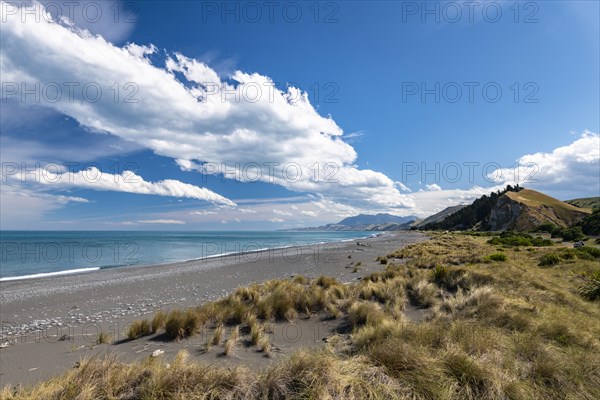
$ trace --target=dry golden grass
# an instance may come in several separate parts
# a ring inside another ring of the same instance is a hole
[[[375,399],[600,399],[600,302],[585,299],[581,288],[599,269],[593,250],[581,256],[559,246],[531,249],[487,244],[487,237],[458,234],[433,234],[432,240],[409,246],[384,258],[389,261],[384,269],[347,286],[325,276],[315,280],[297,277],[292,280],[275,280],[237,290],[226,298],[194,309],[170,312],[163,327],[177,338],[192,335],[204,324],[216,327],[206,346],[222,344],[227,326],[231,330],[223,351],[231,356],[245,334],[249,342],[267,355],[271,355],[273,343],[265,324],[312,314],[329,315],[354,327],[351,334],[332,340],[319,351],[301,351],[275,362],[259,372],[245,369],[207,366],[190,361],[181,353],[168,369],[164,360],[150,359],[141,363],[121,364],[115,357],[83,360],[79,368],[30,388],[5,389],[0,395],[3,399]],[[418,323],[411,322],[403,312],[407,303],[429,308],[429,317]],[[559,264],[544,268],[538,267],[539,259],[550,253],[561,254]],[[134,332],[162,329],[164,323],[139,322]],[[483,257],[499,252],[507,256],[504,262],[490,262]],[[396,258],[408,258],[404,265],[393,264]]]

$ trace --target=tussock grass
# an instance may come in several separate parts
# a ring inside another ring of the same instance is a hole
[[[582,272],[581,276],[585,282],[583,285],[578,288],[578,293],[584,298],[591,301],[600,300],[600,270],[595,271],[583,273]]]
[[[165,323],[165,333],[167,337],[174,339],[179,339],[191,336],[199,330],[202,324],[201,314],[196,310],[192,309],[188,309],[184,311],[178,310],[173,310],[167,315]]]
[[[128,339],[132,340],[137,339],[141,337],[146,336],[151,334],[151,328],[149,322],[146,320],[135,320],[129,327],[126,334]]]
[[[160,329],[164,329],[165,327],[166,322],[167,318],[167,313],[163,311],[158,311],[153,317],[152,321],[151,322],[151,333],[157,333]]]
[[[239,336],[239,327],[236,326],[232,331],[224,346],[224,355],[229,356],[233,355],[234,349],[237,343]]]
[[[110,343],[111,339],[111,335],[105,332],[100,332],[96,340],[96,344],[105,344]]]
[[[376,303],[365,301],[357,301],[352,304],[348,311],[348,317],[354,328],[364,325],[377,325],[381,323],[385,316],[380,306]]]
[[[435,298],[437,291],[436,286],[426,280],[421,280],[417,282],[413,282],[409,283],[408,287],[410,296],[416,304],[423,306],[428,307],[434,304]]]
[[[193,335],[204,325],[215,328],[206,343],[206,349],[223,344],[224,354],[233,355],[245,335],[257,351],[269,356],[276,347],[267,325],[314,314],[334,316],[342,324],[351,324],[352,333],[338,335],[320,350],[302,350],[289,357],[280,357],[260,371],[196,364],[181,352],[167,369],[164,360],[154,358],[131,364],[120,363],[114,356],[82,360],[81,367],[30,388],[5,388],[0,397],[8,399],[268,399],[440,399],[444,400],[481,399],[600,399],[600,280],[595,247],[585,250],[554,246],[516,235],[506,235],[500,239],[488,241],[489,235],[433,234],[431,240],[406,247],[385,257],[388,262],[383,269],[349,285],[344,285],[330,278],[275,280],[237,290],[226,298],[190,310],[175,310],[149,321],[135,321],[135,336],[162,329],[173,339]],[[404,312],[407,301],[427,308],[428,316],[421,322],[412,322]],[[507,257],[499,266],[481,257],[485,254],[495,254],[499,246]],[[557,255],[560,261],[551,268],[539,268],[539,260],[549,254]],[[409,258],[405,264],[395,265],[392,259]]]

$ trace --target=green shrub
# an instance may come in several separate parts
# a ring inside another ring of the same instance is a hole
[[[532,237],[531,235],[519,233],[515,233],[511,231],[505,231],[499,236],[497,236],[489,240],[488,243],[494,245],[517,246],[537,246],[535,247],[551,246],[553,245],[553,241],[549,239],[545,239],[538,237]]]
[[[600,249],[595,247],[588,246],[584,246],[576,249],[575,250],[581,254],[586,254],[590,256],[595,259],[596,259],[600,258]]]
[[[505,261],[507,260],[507,256],[505,254],[501,253],[493,253],[486,257],[485,256],[485,260],[494,261]]]
[[[581,223],[583,233],[590,235],[600,235],[600,208],[596,208],[591,215],[585,218]]]
[[[553,234],[561,229],[560,228],[554,224],[549,222],[537,226],[534,230],[534,232],[546,232],[552,234]]]
[[[541,266],[552,266],[557,264],[560,262],[560,258],[557,254],[551,253],[547,254],[546,254],[541,257],[538,265]]]
[[[575,226],[564,231],[562,235],[563,240],[566,241],[576,241],[585,238],[585,236],[580,226]]]

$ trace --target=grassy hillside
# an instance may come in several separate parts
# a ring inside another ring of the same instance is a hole
[[[564,202],[580,208],[584,208],[591,209],[600,208],[600,197],[591,197],[587,198],[583,198],[568,200]]]
[[[591,214],[591,210],[574,206],[537,191],[518,187],[514,188],[509,186],[502,192],[491,193],[478,198],[470,205],[460,209],[440,221],[419,225],[420,228],[428,230],[465,230],[472,229],[485,231],[490,230],[503,230],[508,229],[522,231],[530,231],[536,229],[539,225],[550,223],[560,228],[569,228]]]
[[[592,212],[590,209],[583,209],[566,203],[540,192],[528,189],[524,189],[518,192],[507,192],[505,195],[515,201],[523,204],[528,207],[523,208],[523,213],[516,222],[516,229],[527,231],[533,229],[538,225],[545,222],[551,222],[558,226],[568,227],[573,225]]]
[[[600,399],[600,249],[591,245],[579,250],[543,242],[544,247],[535,247],[529,238],[478,236],[455,234],[432,234],[434,239],[413,245],[381,258],[384,269],[352,284],[342,284],[330,278],[277,280],[242,288],[220,301],[188,310],[156,315],[152,321],[138,322],[145,334],[180,336],[196,335],[202,329],[221,334],[210,345],[223,351],[223,357],[232,357],[242,348],[268,352],[269,338],[263,334],[268,324],[283,323],[316,314],[340,323],[338,333],[328,337],[324,349],[300,351],[289,358],[274,362],[263,370],[252,370],[243,366],[233,368],[198,364],[186,353],[181,353],[173,360],[150,358],[141,363],[125,364],[110,355],[105,359],[83,360],[80,366],[61,376],[30,388],[5,388],[0,396],[4,399],[382,399]],[[417,306],[429,316],[420,321],[411,320],[410,313]],[[231,332],[227,338],[221,336],[224,326]]]

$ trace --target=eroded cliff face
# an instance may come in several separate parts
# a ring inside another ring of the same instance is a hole
[[[516,201],[505,195],[498,198],[497,202],[494,208],[492,208],[488,222],[490,230],[498,231],[515,228],[525,206],[521,203]]]
[[[571,212],[566,216],[556,211],[558,210],[545,204],[535,205],[529,205],[514,199],[507,195],[499,197],[495,206],[491,211],[488,222],[488,229],[496,231],[500,231],[509,229],[519,231],[530,231],[541,224],[549,222],[563,228],[569,226],[586,215],[584,212]]]

